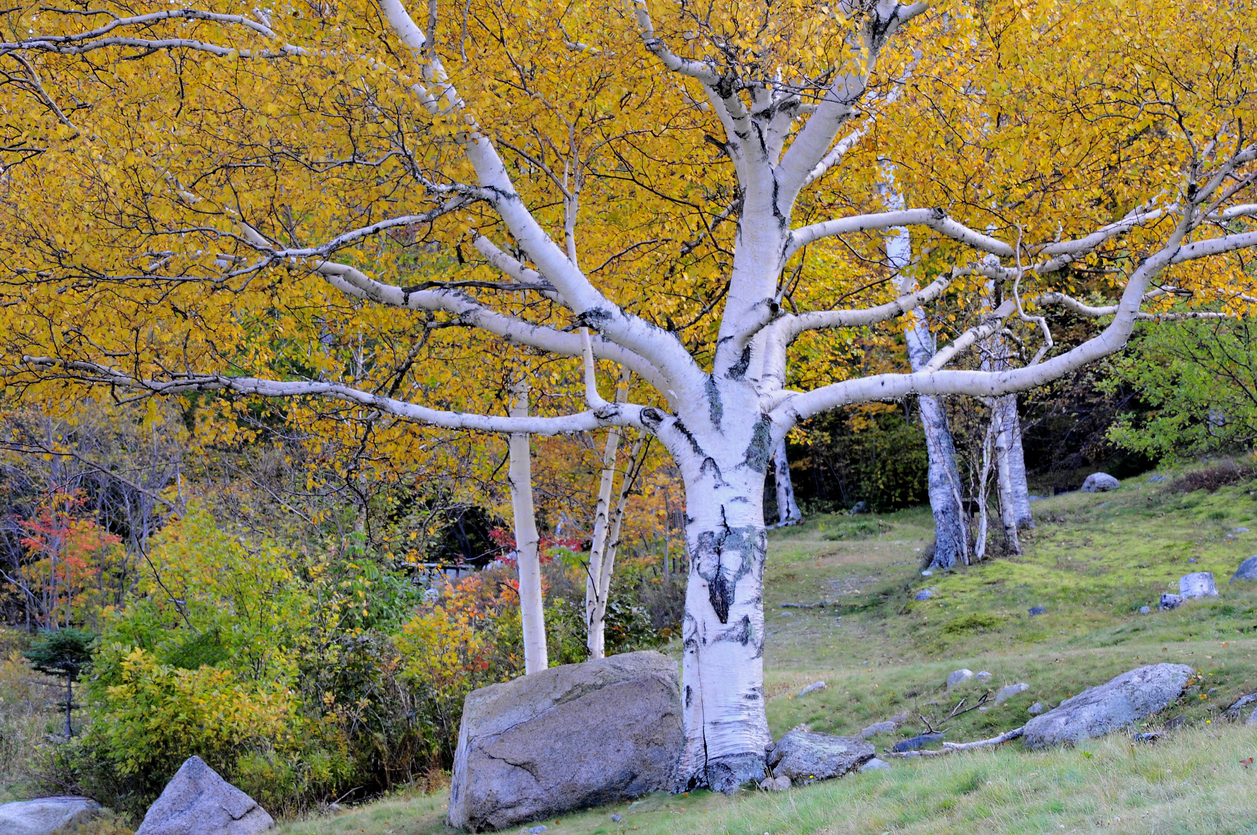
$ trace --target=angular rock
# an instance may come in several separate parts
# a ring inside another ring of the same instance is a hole
[[[926,589],[919,592],[914,596],[914,600],[920,602],[927,601],[933,597],[933,594],[930,590]]]
[[[1180,596],[1185,599],[1212,596],[1219,596],[1213,573],[1209,572],[1196,572],[1182,576],[1179,580]]]
[[[1128,726],[1164,709],[1180,697],[1192,673],[1192,667],[1175,664],[1157,664],[1138,668],[1116,677],[1105,684],[1088,689],[1064,701],[1057,707],[1030,720],[1025,726],[1024,739],[1028,748],[1037,749],[1072,743],[1106,734]]]
[[[70,796],[55,796],[0,805],[0,833],[7,835],[50,835],[59,829],[75,827],[89,822],[101,814],[103,808],[92,799]]]
[[[1257,555],[1244,560],[1239,566],[1229,582],[1233,583],[1237,581],[1252,582],[1257,581]]]
[[[147,812],[135,835],[147,835],[251,835],[273,828],[275,823],[269,814],[249,796],[225,780],[198,757],[194,756],[186,760]]]
[[[812,684],[805,686],[796,697],[800,699],[812,693],[827,689],[829,685],[824,681],[819,681]]]
[[[1150,607],[1146,606],[1141,606],[1138,613],[1146,615],[1150,613]]]
[[[1045,708],[1041,702],[1036,702],[1028,708],[1027,711],[1030,715],[1038,715],[1044,712]]]
[[[861,772],[881,770],[887,770],[891,768],[890,764],[876,757],[861,765],[858,770]]]
[[[777,777],[786,776],[796,785],[842,776],[873,758],[875,753],[873,745],[863,740],[813,732],[795,728],[784,735],[772,748],[768,757],[768,763]]]
[[[788,790],[791,786],[791,781],[789,777],[783,775],[775,777],[768,777],[759,783],[759,789],[766,791],[781,791]]]
[[[966,668],[962,668],[954,671],[949,675],[946,681],[947,688],[951,689],[974,677],[974,673],[970,670]]]
[[[994,676],[988,671],[980,671],[974,676],[978,681],[983,682],[990,680]]]
[[[1257,725],[1257,692],[1242,697],[1223,711],[1222,718],[1231,721],[1239,721],[1245,712],[1249,713],[1245,724],[1251,726]]]
[[[1005,686],[998,691],[995,697],[995,703],[999,704],[1029,689],[1029,684],[1024,682]]]
[[[1152,483],[1161,482],[1167,480],[1167,476],[1158,474],[1148,477],[1148,482]]]
[[[502,828],[584,807],[607,804],[673,788],[683,744],[681,703],[676,662],[657,652],[637,652],[553,668],[473,691],[466,698],[453,769],[448,819],[452,826],[475,831]]]
[[[1036,616],[1046,614],[1047,611],[1045,607],[1041,606],[1033,606],[1028,611],[1029,616]]]
[[[1081,488],[1081,492],[1088,493],[1105,492],[1120,488],[1120,482],[1115,478],[1105,473],[1099,472],[1088,476]]]
[[[867,739],[878,734],[894,732],[898,728],[897,724],[891,721],[885,721],[868,726],[861,730],[860,735],[862,739]]]
[[[943,733],[927,733],[903,740],[892,746],[892,751],[896,753],[903,753],[920,749],[933,742],[939,741],[943,738]]]
[[[1159,609],[1163,611],[1170,610],[1177,608],[1183,603],[1184,598],[1175,594],[1163,593],[1160,598]]]

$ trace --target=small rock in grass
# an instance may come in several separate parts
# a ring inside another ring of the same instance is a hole
[[[999,704],[1029,689],[1029,684],[1024,682],[1005,686],[998,691],[995,698],[995,703]]]
[[[1040,702],[1036,702],[1027,709],[1027,713],[1033,715],[1037,715],[1045,711],[1045,706]]]
[[[1230,580],[1231,584],[1237,581],[1257,581],[1257,554],[1244,560],[1239,566]]]
[[[941,733],[927,733],[903,740],[892,746],[892,751],[896,753],[902,753],[920,749],[933,742],[940,741],[944,735]]]
[[[614,822],[619,822],[622,820],[622,816],[618,814],[611,815],[611,820]]]
[[[1191,564],[1196,564],[1197,560],[1194,558],[1189,558],[1188,561]]]
[[[768,756],[768,764],[779,781],[784,777],[793,783],[809,783],[813,781],[839,777],[863,764],[874,756],[875,750],[870,743],[857,739],[813,732],[795,728],[785,734],[773,747]]]
[[[862,772],[880,770],[886,770],[891,768],[890,764],[876,757],[875,757],[862,765],[858,770]]]
[[[1163,593],[1160,599],[1159,610],[1164,611],[1171,610],[1179,607],[1183,602],[1184,598],[1176,594]]]
[[[1164,481],[1168,478],[1164,475],[1157,474],[1148,478],[1148,482],[1153,483]]]
[[[951,689],[972,678],[974,674],[971,670],[963,668],[951,673],[946,680],[947,688]]]
[[[989,709],[989,707],[984,705],[985,706],[980,706],[977,708],[978,712],[987,712]]]
[[[1150,607],[1146,606],[1141,606],[1139,610],[1140,614],[1144,614],[1145,615],[1150,613]]]
[[[1210,572],[1197,572],[1185,575],[1179,579],[1179,594],[1184,598],[1192,598],[1212,596],[1218,596],[1214,575]]]
[[[793,612],[783,611],[778,614],[779,617],[793,617]]]
[[[871,725],[861,730],[860,734],[861,738],[867,739],[878,734],[894,732],[899,727],[894,721],[886,721]]]
[[[926,589],[919,592],[914,596],[914,600],[919,602],[924,601],[928,601],[933,595],[931,591]]]
[[[799,692],[797,698],[801,698],[815,692],[822,690],[827,689],[827,683],[824,681],[818,681],[805,687]]]
[[[548,830],[548,827],[544,825],[539,825],[530,828],[527,830],[530,835],[540,835]]]
[[[1120,483],[1116,478],[1104,473],[1095,473],[1087,477],[1081,488],[1081,492],[1088,493],[1105,492],[1120,488]]]
[[[1250,532],[1248,528],[1240,526],[1233,529],[1233,533],[1245,533]]]
[[[984,682],[990,680],[993,674],[988,671],[979,671],[975,677],[978,681]]]
[[[922,570],[921,573],[922,576],[932,576],[933,572],[932,571],[927,569],[928,570]]]
[[[1047,611],[1045,607],[1041,606],[1034,606],[1029,609],[1028,612],[1029,616],[1034,616],[1046,614]]]

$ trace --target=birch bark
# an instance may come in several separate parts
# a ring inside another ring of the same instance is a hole
[[[774,479],[778,516],[778,527],[795,525],[802,521],[801,511],[797,503],[790,473],[786,444],[784,438],[776,447],[774,453]]]
[[[532,490],[530,442],[528,433],[516,433],[509,436],[509,480],[514,520],[517,562],[519,577],[519,595],[525,657],[525,675],[545,670],[548,666],[538,536]],[[529,384],[522,379],[512,387],[513,400],[509,415],[519,418],[527,417],[529,409]]]

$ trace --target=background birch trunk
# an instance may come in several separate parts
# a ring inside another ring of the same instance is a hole
[[[968,514],[964,513],[960,479],[953,439],[943,405],[939,398],[921,394],[918,398],[920,418],[927,445],[928,467],[928,496],[935,523],[935,545],[929,569],[949,569],[959,564],[968,564],[970,560],[970,537]],[[905,334],[908,357],[913,372],[922,371],[935,354],[935,342],[922,308],[916,308],[906,316]],[[887,254],[894,272],[901,273],[911,264],[911,238],[908,228],[898,227],[887,239]],[[901,281],[901,293],[909,293],[916,289],[917,282],[905,275]],[[886,201],[893,206],[902,204],[902,198],[895,193]]]
[[[797,502],[790,474],[786,443],[784,438],[777,446],[774,452],[774,478],[778,517],[777,527],[794,525],[800,523],[803,518]]]
[[[1009,458],[1009,467],[1014,513],[1016,524],[1019,529],[1029,529],[1035,527],[1031,509],[1022,441],[1022,433],[1018,410],[1017,394],[1010,394],[1002,398],[1004,413],[1004,423],[1010,435]]]
[[[525,675],[547,669],[548,665],[539,551],[539,537],[536,526],[531,477],[530,439],[528,434],[519,433],[509,435],[509,479],[514,519],[521,619],[525,657]],[[529,385],[522,379],[512,387],[513,400],[510,410],[511,417],[527,417],[529,409],[528,399]]]

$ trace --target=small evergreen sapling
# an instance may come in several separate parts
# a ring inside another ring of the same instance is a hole
[[[65,733],[67,742],[72,735],[71,713],[73,708],[72,684],[91,665],[91,646],[96,637],[93,633],[75,628],[63,628],[55,631],[43,631],[24,654],[35,670],[49,675],[64,678],[66,682],[65,711]]]

